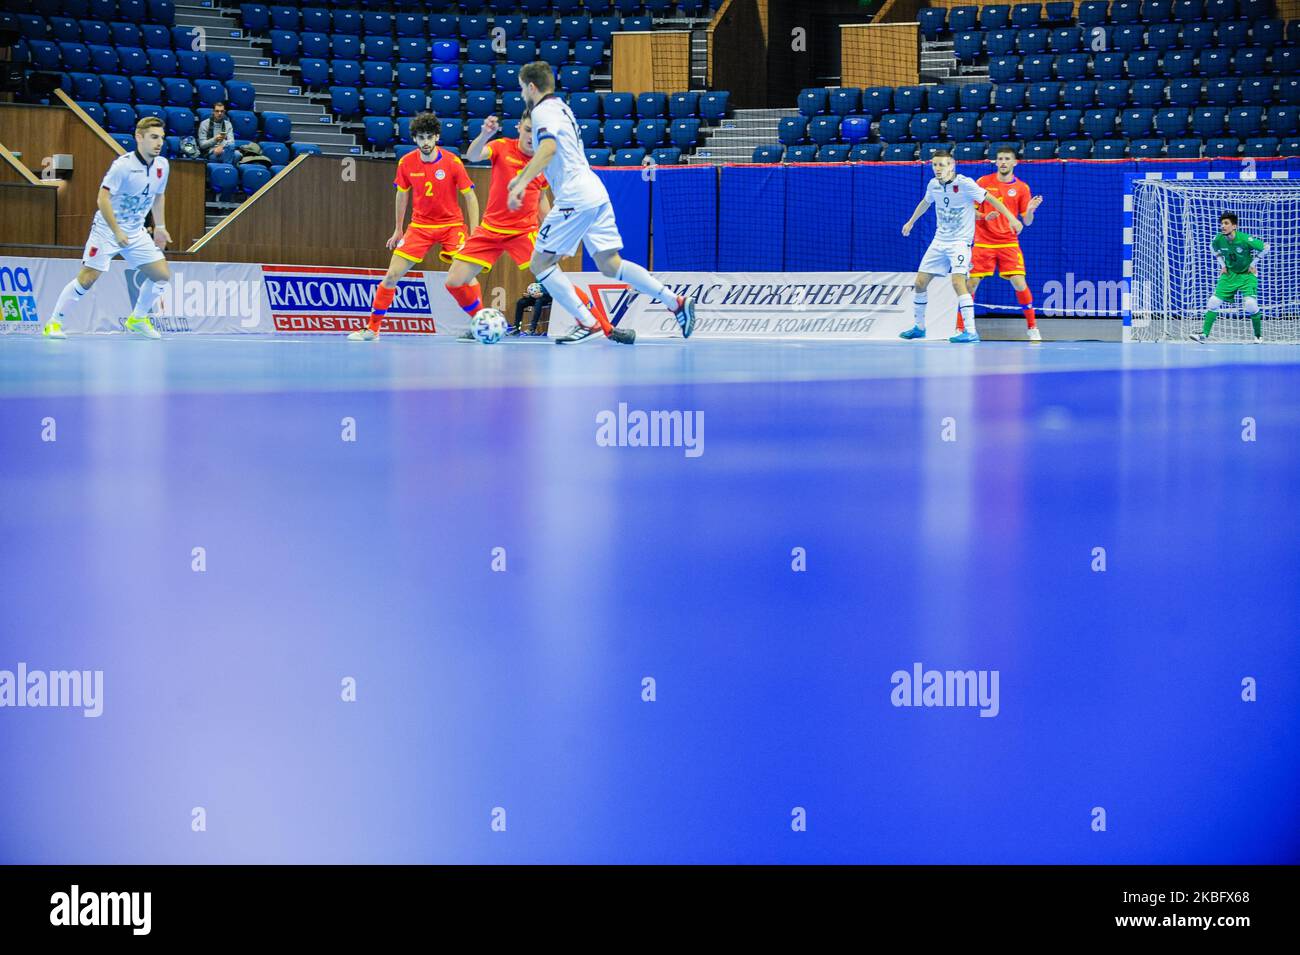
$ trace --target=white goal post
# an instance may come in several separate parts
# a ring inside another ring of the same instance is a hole
[[[1264,342],[1300,342],[1300,179],[1279,171],[1266,178],[1244,173],[1182,173],[1171,179],[1158,173],[1127,177],[1125,197],[1124,276],[1129,288],[1124,314],[1124,341],[1184,341],[1201,331],[1207,303],[1220,276],[1220,263],[1211,248],[1223,212],[1237,214],[1240,230],[1269,244],[1257,263],[1259,300]],[[1210,340],[1228,342],[1254,342],[1252,323],[1243,310],[1241,296],[1219,309]]]

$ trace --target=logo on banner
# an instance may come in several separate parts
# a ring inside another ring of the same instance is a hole
[[[275,330],[281,332],[351,332],[363,328],[370,314],[376,288],[385,274],[385,270],[329,267],[301,267],[262,265],[263,280]],[[392,303],[387,310],[384,322],[385,331],[406,333],[433,334],[436,330],[429,293],[421,271],[410,271],[400,280]]]
[[[29,269],[21,266],[13,268],[7,267],[0,268],[0,309],[4,322],[39,322],[33,281]]]
[[[605,319],[612,325],[617,326],[640,295],[625,284],[608,284],[595,283],[586,285],[586,288],[593,312],[599,317]]]

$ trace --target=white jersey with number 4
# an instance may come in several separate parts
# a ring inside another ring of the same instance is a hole
[[[145,218],[151,210],[155,198],[165,192],[169,176],[169,163],[161,155],[147,164],[142,161],[138,153],[134,150],[118,157],[110,166],[100,187],[109,189],[112,209],[118,226],[129,238],[143,230]],[[92,225],[105,231],[109,229],[101,213],[96,211]]]
[[[985,189],[969,177],[959,174],[947,183],[942,183],[936,178],[932,178],[927,186],[924,199],[927,204],[933,204],[936,210],[937,222],[934,243],[973,243],[978,205],[983,202],[987,194]]]
[[[531,111],[534,151],[546,139],[554,139],[557,148],[544,171],[553,195],[552,207],[575,210],[595,207],[609,201],[607,190],[588,164],[576,119],[568,104],[551,94],[542,99]]]

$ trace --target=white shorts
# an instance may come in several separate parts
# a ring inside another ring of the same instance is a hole
[[[965,275],[969,273],[971,266],[971,244],[958,241],[941,241],[936,239],[929,245],[918,269],[919,272],[937,276],[953,274]]]
[[[577,210],[554,206],[543,221],[537,235],[535,247],[543,252],[568,256],[577,251],[580,241],[590,254],[621,250],[623,245],[611,204],[606,202],[598,206]]]
[[[119,253],[130,268],[135,268],[164,259],[164,253],[157,247],[149,233],[143,229],[133,236],[129,236],[130,241],[127,246],[121,248],[110,230],[95,223],[92,228],[83,253],[82,265],[104,273],[109,269],[111,259]]]

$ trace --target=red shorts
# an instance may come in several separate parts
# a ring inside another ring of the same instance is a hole
[[[521,270],[528,268],[534,249],[536,232],[506,234],[495,232],[480,226],[463,246],[454,256],[455,259],[465,261],[490,269],[502,254],[508,254]]]
[[[397,247],[393,250],[395,254],[418,264],[422,262],[432,245],[436,243],[441,245],[439,256],[445,263],[451,263],[455,254],[466,244],[467,230],[462,223],[448,226],[439,226],[433,227],[412,225],[408,227]]]
[[[987,245],[977,244],[973,247],[970,276],[979,278],[990,277],[996,272],[1003,277],[1027,274],[1022,250],[1017,242],[1009,244]]]

